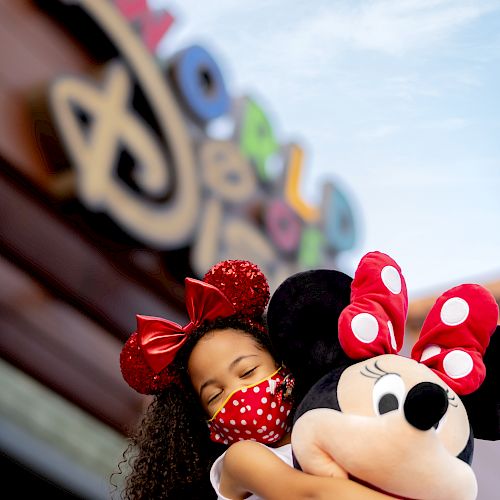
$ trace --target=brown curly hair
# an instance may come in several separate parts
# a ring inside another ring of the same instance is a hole
[[[231,317],[203,325],[192,333],[176,357],[172,365],[179,375],[180,383],[171,385],[155,396],[134,433],[129,437],[129,444],[123,455],[118,474],[122,474],[121,465],[127,463],[131,469],[120,497],[128,500],[147,499],[162,499],[191,500],[217,498],[209,479],[210,468],[217,457],[225,451],[226,447],[211,441],[204,411],[190,381],[187,366],[190,354],[197,342],[206,334],[217,329],[233,328],[252,337],[261,348],[267,350],[276,359],[263,320],[261,326],[238,318]]]

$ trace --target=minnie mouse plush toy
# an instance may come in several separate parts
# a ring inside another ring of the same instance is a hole
[[[348,477],[397,498],[431,500],[474,500],[478,494],[476,477],[471,467],[474,438],[496,440],[500,439],[500,334],[498,326],[498,306],[490,292],[477,284],[463,284],[450,289],[439,297],[427,316],[410,357],[399,355],[403,343],[408,304],[406,284],[399,265],[386,254],[371,251],[361,259],[353,280],[344,274],[334,270],[314,270],[295,274],[283,282],[273,295],[268,310],[268,323],[273,342],[284,355],[285,362],[303,385],[295,389],[302,399],[295,414],[292,430],[292,446],[295,467],[316,475]]]

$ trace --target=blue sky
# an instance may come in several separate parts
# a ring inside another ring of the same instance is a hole
[[[389,253],[402,265],[411,298],[437,292],[464,281],[483,282],[500,279],[500,22],[500,0],[288,1],[187,0],[179,1],[149,0],[151,5],[167,5],[177,21],[161,45],[162,52],[167,55],[195,42],[207,48],[221,65],[231,96],[252,95],[267,109],[280,142],[297,141],[305,147],[306,165],[303,181],[303,195],[309,202],[317,201],[322,183],[328,178],[339,184],[353,202],[358,224],[357,247],[341,256],[338,266],[351,274],[363,254],[374,249]]]

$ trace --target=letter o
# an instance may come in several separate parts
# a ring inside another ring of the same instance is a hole
[[[172,75],[175,87],[181,98],[188,112],[196,119],[204,123],[219,117],[227,113],[230,107],[230,100],[222,74],[216,62],[208,52],[200,46],[194,45],[182,51],[176,56],[172,68]]]

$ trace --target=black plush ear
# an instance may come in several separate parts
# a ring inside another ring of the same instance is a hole
[[[299,401],[312,385],[333,368],[343,365],[347,366],[354,362],[342,351],[338,338],[338,321],[340,313],[350,302],[351,284],[352,278],[341,272],[333,270],[311,270],[297,273],[286,279],[276,290],[270,300],[267,315],[268,326],[272,342],[283,361],[296,377],[295,394]]]
[[[484,361],[486,368],[486,377],[484,381],[477,391],[469,395],[460,397],[466,408],[475,438],[487,440],[500,440],[500,326],[498,326],[491,337],[490,342],[484,357]]]

